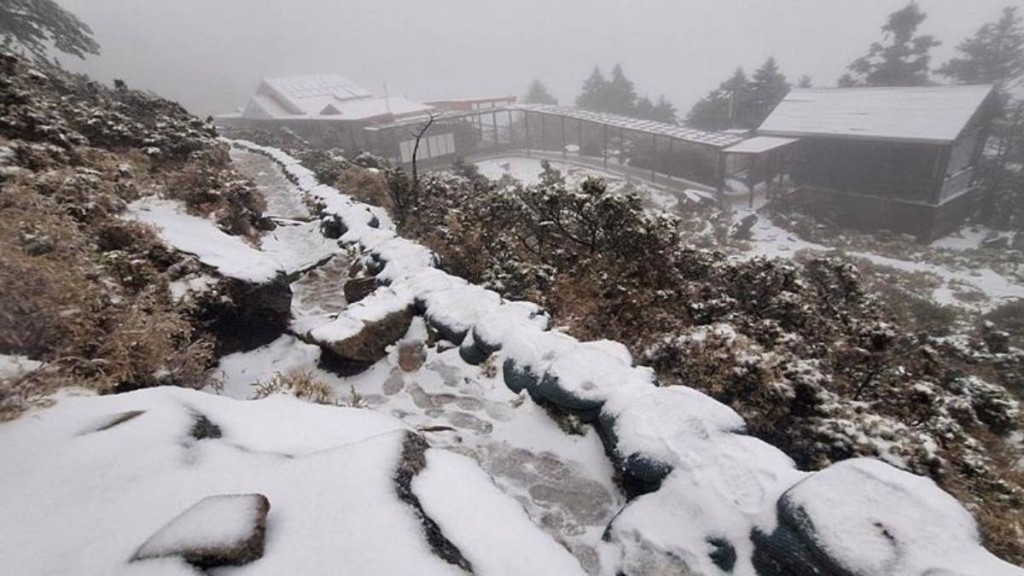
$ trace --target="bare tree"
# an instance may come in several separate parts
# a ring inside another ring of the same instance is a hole
[[[412,168],[412,176],[411,181],[406,176],[402,168],[389,172],[389,193],[394,204],[397,219],[400,224],[406,219],[412,209],[419,202],[419,190],[420,186],[418,164],[420,146],[423,138],[442,113],[433,111],[428,113],[428,118],[409,133],[414,139],[414,143],[411,160]]]
[[[423,136],[424,136],[440,115],[440,112],[432,111],[428,113],[428,119],[416,129],[413,133],[415,140],[412,156],[412,178],[411,191],[414,196],[418,194],[419,181],[418,174],[418,153]]]

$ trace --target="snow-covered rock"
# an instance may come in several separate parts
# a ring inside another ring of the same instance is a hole
[[[241,238],[229,235],[218,229],[214,222],[187,214],[182,203],[145,197],[129,206],[128,215],[134,219],[154,226],[162,240],[175,249],[196,256],[203,264],[212,268],[223,276],[257,284],[272,282],[286,271],[280,264],[259,250],[249,245]]]
[[[331,322],[317,327],[309,332],[309,337],[342,360],[370,364],[386,356],[386,348],[401,338],[408,329],[413,317],[413,308],[411,299],[389,288],[381,288],[366,298],[348,307]]]
[[[904,472],[874,459],[851,459],[836,464],[812,475],[786,492],[778,504],[779,528],[769,536],[759,535],[755,562],[761,574],[798,576],[827,573],[840,575],[919,576],[938,574],[961,575],[1021,575],[1024,571],[994,557],[982,547],[977,527],[971,515],[952,496],[938,488],[931,480]]]
[[[260,494],[210,495],[191,506],[149,538],[137,551],[134,559],[141,560],[171,556],[181,556],[187,563],[204,568],[229,565],[244,565],[263,556],[266,519],[270,504],[267,498]]]
[[[548,366],[535,392],[545,399],[563,408],[589,416],[596,416],[596,412],[618,390],[634,387],[653,386],[655,381],[653,372],[650,368],[631,367],[631,357],[623,345],[607,341],[599,341],[580,344],[558,355]]]
[[[729,433],[742,433],[745,429],[745,422],[734,410],[693,389],[680,386],[662,388],[647,387],[640,389],[629,388],[614,395],[602,408],[600,423],[611,449],[627,476],[649,485],[656,484],[676,467],[690,465],[696,447]]]
[[[495,310],[501,305],[501,297],[495,292],[471,285],[445,290],[434,290],[418,296],[417,303],[424,311],[424,316],[428,323],[439,332],[442,337],[456,344],[460,344],[467,334],[482,317]]]

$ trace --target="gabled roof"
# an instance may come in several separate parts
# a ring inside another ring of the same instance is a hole
[[[242,118],[263,119],[364,120],[422,114],[432,109],[430,106],[414,102],[402,97],[379,98],[337,74],[313,75],[264,79],[242,114]]]
[[[760,135],[792,137],[823,136],[945,144],[955,141],[982,107],[993,90],[992,85],[976,86],[946,86],[879,88],[793,89],[758,129]]]

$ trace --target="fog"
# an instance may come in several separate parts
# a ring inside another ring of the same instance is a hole
[[[849,62],[862,54],[877,39],[886,16],[906,4],[905,0],[560,0],[473,1],[441,0],[293,0],[285,1],[219,0],[64,0],[60,1],[93,28],[103,53],[84,62],[65,56],[60,59],[67,66],[106,81],[121,77],[134,87],[150,89],[177,100],[199,115],[229,111],[241,107],[261,77],[335,71],[372,90],[424,100],[485,95],[522,95],[533,78],[540,78],[563,103],[571,103],[595,63],[606,71],[620,61],[639,94],[666,95],[682,113],[739,65],[750,70],[774,55],[792,81],[808,73],[817,85],[832,85]],[[933,52],[933,61],[940,64],[952,54],[953,47],[987,21],[994,20],[1011,0],[920,0],[929,17],[919,31],[936,35],[945,44]]]

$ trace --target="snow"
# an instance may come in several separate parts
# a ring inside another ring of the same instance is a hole
[[[248,399],[253,397],[256,391],[255,384],[265,383],[271,380],[275,374],[285,375],[304,371],[316,366],[321,353],[319,346],[304,343],[289,335],[283,335],[273,342],[257,349],[247,352],[238,352],[222,357],[217,368],[218,378],[224,387],[221,392],[227,396],[239,399]]]
[[[892,258],[865,252],[848,252],[850,256],[862,258],[874,263],[907,272],[922,272],[934,275],[942,280],[942,285],[932,292],[932,299],[940,304],[959,306],[981,312],[985,312],[1013,299],[1024,298],[1024,283],[1011,280],[987,267],[976,268],[968,272],[951,267],[925,262],[914,262]],[[986,296],[983,300],[978,302],[965,302],[952,295],[963,290],[951,290],[954,285],[971,287]]]
[[[932,247],[953,250],[962,250],[975,249],[979,248],[984,240],[998,233],[991,229],[981,226],[969,226],[961,229],[951,234],[935,240],[930,244]]]
[[[539,331],[545,330],[548,326],[550,319],[538,305],[528,302],[511,302],[503,304],[496,309],[480,317],[475,324],[473,334],[475,340],[489,346],[495,346],[499,347],[513,334],[520,330],[533,328]]]
[[[872,459],[852,459],[841,462],[811,476],[793,488],[787,495],[789,502],[803,510],[812,523],[815,536],[822,548],[841,565],[856,573],[889,575],[930,573],[944,569],[979,575],[1019,574],[1021,570],[992,557],[980,546],[980,537],[971,515],[951,496],[937,487],[931,480],[910,474]]]
[[[777,498],[806,477],[783,453],[759,440],[736,433],[744,424],[733,411],[692,390],[655,388],[651,370],[632,366],[632,358],[623,345],[607,341],[583,343],[557,331],[544,331],[547,321],[532,304],[503,302],[498,295],[432,268],[435,260],[428,250],[396,237],[388,222],[371,228],[372,213],[332,188],[321,186],[282,152],[252,147],[275,159],[299,186],[326,206],[325,216],[341,218],[348,229],[341,242],[361,245],[374,259],[385,263],[386,286],[368,299],[341,312],[327,332],[348,334],[365,318],[378,317],[395,303],[418,301],[430,321],[458,331],[470,331],[500,348],[490,366],[473,367],[461,360],[457,349],[428,346],[424,366],[409,373],[398,368],[396,347],[364,373],[344,379],[316,368],[319,350],[287,336],[260,350],[223,359],[224,393],[240,397],[251,396],[253,380],[266,381],[277,371],[303,370],[330,386],[338,399],[359,397],[375,413],[395,415],[406,426],[423,431],[434,449],[428,452],[428,466],[413,483],[424,508],[481,573],[569,573],[580,568],[560,562],[578,560],[589,573],[640,573],[652,558],[677,559],[671,568],[709,574],[722,573],[711,561],[712,541],[726,541],[737,551],[736,575],[753,575],[751,530],[770,533],[777,527]],[[647,454],[667,462],[673,469],[658,490],[626,503],[613,481],[614,470],[594,429],[581,436],[567,436],[528,395],[513,393],[495,366],[508,361],[544,380],[531,394],[573,401],[575,410],[601,407],[613,418],[618,455]],[[898,511],[900,507],[881,500],[860,485],[836,487],[834,498],[861,501],[863,510]],[[245,434],[298,437],[306,443],[305,416],[291,430],[272,425]],[[426,333],[425,319],[415,317],[405,340],[422,339]],[[390,437],[386,432],[381,437],[345,445],[353,450]],[[242,434],[226,426],[223,442],[238,442]],[[973,556],[981,567],[996,562],[982,550]],[[318,494],[340,489],[325,480]],[[541,560],[552,563],[539,568],[530,563]],[[754,235],[775,232],[759,226]],[[779,253],[800,249],[796,242]],[[293,454],[298,445],[279,447]],[[281,510],[272,496],[273,515]],[[563,543],[575,559],[554,544]],[[443,447],[473,460],[442,451]],[[974,551],[974,539],[963,545]],[[546,536],[529,525],[542,526]]]
[[[202,263],[215,269],[225,276],[255,283],[265,283],[273,280],[285,271],[281,265],[268,256],[245,243],[244,239],[226,234],[217,228],[214,222],[186,214],[182,204],[174,201],[147,198],[131,204],[127,210],[130,217],[155,227],[163,241],[180,251],[195,255]]]
[[[390,315],[404,312],[412,306],[413,302],[411,296],[396,291],[389,287],[380,287],[364,299],[348,306],[332,321],[312,329],[309,333],[310,338],[322,343],[330,343],[345,340],[359,334],[368,323],[380,321]]]
[[[258,497],[252,494],[244,495],[235,494],[208,496],[190,507],[147,540],[137,552],[136,557],[141,559],[179,554],[188,550],[207,550],[241,545],[253,536],[253,531],[260,521],[260,507]]]
[[[242,113],[243,118],[302,118],[355,121],[384,116],[401,116],[428,112],[432,107],[400,97],[379,98],[337,74],[317,74],[302,76],[268,78],[264,79]]]
[[[212,276],[205,274],[193,274],[174,281],[169,284],[172,299],[176,302],[181,302],[191,295],[201,294],[207,291],[216,285],[218,280]]]
[[[0,457],[6,464],[0,479],[0,503],[6,520],[0,523],[0,557],[19,574],[66,573],[71,565],[78,574],[144,574],[149,561],[126,566],[137,547],[191,504],[214,493],[264,493],[272,503],[265,558],[235,571],[241,574],[317,574],[341,564],[352,573],[396,574],[453,574],[457,572],[430,552],[414,511],[397,499],[391,479],[406,428],[400,421],[371,411],[319,406],[284,397],[242,402],[178,388],[159,388],[107,397],[60,395],[55,406],[0,425]],[[189,433],[198,412],[222,429],[222,439],[194,440]],[[97,432],[95,424],[131,410],[144,410],[140,416]],[[192,574],[161,561],[156,568],[166,574]]]
[[[650,548],[661,550],[675,560],[671,565],[687,574],[726,574],[713,564],[710,555],[714,549],[709,540],[727,541],[735,550],[738,562],[730,573],[739,576],[755,576],[751,560],[753,549],[750,533],[756,526],[769,532],[774,528],[776,498],[803,475],[793,468],[791,460],[756,439],[733,435],[724,435],[715,442],[698,442],[699,452],[692,454],[695,459],[685,468],[674,471],[663,481],[660,490],[639,497],[626,506],[613,523],[609,533],[611,541],[620,544],[623,550],[622,571],[627,574],[649,562]]]
[[[711,132],[703,131],[676,124],[671,124],[641,119],[609,113],[588,111],[574,108],[554,105],[528,104],[519,104],[516,109],[558,117],[562,117],[602,124],[611,127],[637,131],[648,134],[655,134],[698,144],[724,148],[743,140],[739,136],[723,132]]]
[[[7,380],[16,380],[42,367],[43,363],[38,361],[32,360],[24,356],[16,355],[8,355],[0,354],[0,381]]]
[[[335,242],[323,236],[320,231],[318,222],[308,222],[306,223],[279,223],[276,229],[263,235],[260,240],[260,249],[267,257],[276,262],[286,273],[291,274],[308,269],[328,260],[341,251]]]
[[[758,129],[758,134],[793,137],[816,136],[829,136],[938,143],[954,142],[992,91],[992,86],[946,86],[879,88],[812,89],[793,89]]]
[[[469,458],[448,452],[433,449],[426,452],[427,468],[413,480],[412,487],[426,513],[437,522],[446,536],[463,552],[473,567],[474,573],[483,576],[532,576],[540,574],[583,575],[579,562],[564,548],[538,530],[521,507],[495,487],[490,478]],[[479,522],[479,511],[487,511],[486,521]]]
[[[634,454],[641,454],[675,466],[682,462],[679,449],[695,439],[704,440],[714,435],[745,430],[745,422],[734,410],[693,389],[681,386],[644,389],[639,391],[630,389],[615,395],[603,406],[602,415],[615,421],[612,429],[617,439],[617,450],[622,457]]]
[[[727,153],[740,154],[761,154],[779,148],[793,144],[799,141],[798,139],[790,138],[763,136],[755,136],[732,146],[723,151]]]
[[[465,335],[480,318],[497,309],[501,304],[501,297],[495,292],[471,285],[467,286],[445,290],[432,291],[422,295],[418,298],[422,303],[426,311],[425,316],[430,323],[443,327],[457,335]]]
[[[621,344],[608,341],[599,341],[579,344],[558,355],[550,364],[545,372],[538,392],[555,403],[570,409],[586,410],[599,407],[618,390],[629,387],[641,387],[654,385],[653,371],[648,368],[632,368],[630,355]]]

